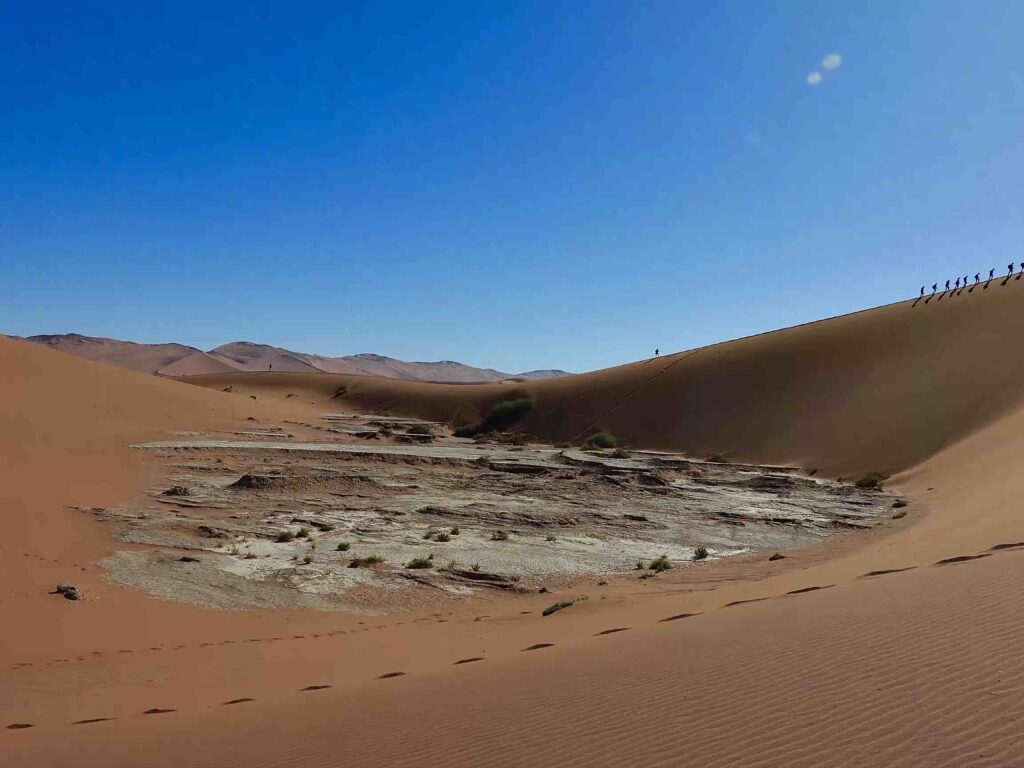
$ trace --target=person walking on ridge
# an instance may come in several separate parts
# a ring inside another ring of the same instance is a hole
[[[937,283],[934,283],[932,287],[932,295],[934,295],[937,291]]]
[[[979,283],[980,279],[980,273],[977,273],[976,272],[974,285],[976,285]]]
[[[955,285],[954,290],[959,289],[960,285],[960,279],[961,278],[957,277],[955,283]]]
[[[994,272],[995,270],[996,269],[992,268],[989,273],[989,280],[992,280],[994,276]]]
[[[950,290],[950,282],[951,281],[947,280],[945,282],[945,290],[948,291]]]

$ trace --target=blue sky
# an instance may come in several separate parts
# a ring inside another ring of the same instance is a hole
[[[73,331],[150,342],[175,340],[205,348],[243,338],[326,355],[371,351],[407,359],[450,359],[512,371],[551,367],[581,371],[754,333],[902,299],[924,284],[1024,259],[1024,76],[1022,70],[1024,3],[893,2],[773,3],[652,2],[528,3],[0,3],[0,332],[22,335]]]

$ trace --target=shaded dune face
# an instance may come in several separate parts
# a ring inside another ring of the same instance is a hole
[[[871,471],[896,472],[912,466],[1018,408],[1024,393],[1024,352],[1011,342],[1024,329],[1023,284],[1015,280],[919,301],[903,303],[562,379],[473,385],[424,384],[356,376],[283,374],[258,379],[235,374],[190,378],[189,382],[218,389],[229,385],[270,396],[301,392],[322,407],[370,409],[457,423],[476,423],[502,398],[523,390],[531,395],[535,406],[516,426],[545,439],[575,441],[604,428],[632,446],[686,451],[699,456],[720,454],[730,459],[800,465],[837,475]]]

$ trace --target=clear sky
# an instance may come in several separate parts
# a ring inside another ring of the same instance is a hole
[[[0,332],[21,335],[72,331],[148,342],[177,341],[205,348],[243,338],[332,356],[369,351],[414,360],[450,359],[512,371],[552,367],[581,371],[789,325],[902,299],[926,284],[1024,259],[1024,2],[718,2],[234,3],[0,2]]]

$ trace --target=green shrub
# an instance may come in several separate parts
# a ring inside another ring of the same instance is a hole
[[[450,531],[450,536],[455,536],[460,535],[460,530],[458,526],[455,527],[453,527]]]
[[[438,542],[445,543],[450,542],[451,538],[448,533],[441,532],[435,535],[434,540]]]
[[[303,526],[299,530],[295,535],[296,538],[309,538],[311,533],[311,529],[307,527]]]
[[[670,560],[664,554],[659,557],[652,560],[648,568],[648,569],[658,573],[671,569],[672,567]]]
[[[313,563],[314,559],[312,555],[306,555],[303,559],[303,563],[307,565]]]
[[[418,435],[426,435],[433,436],[434,434],[433,430],[428,425],[416,424],[411,426],[406,430],[407,434]]]
[[[351,546],[350,542],[341,542],[337,544],[336,551],[342,552],[346,552],[350,550]]]
[[[880,490],[884,481],[888,479],[889,475],[878,472],[868,472],[855,481],[855,487],[863,489],[869,489]]]
[[[454,435],[460,437],[472,437],[480,434],[505,431],[533,408],[533,399],[528,393],[517,393],[503,399],[494,405],[488,415],[478,425],[462,427],[454,431]]]
[[[693,560],[695,561],[702,560],[707,558],[709,553],[705,546],[701,545],[696,548],[693,555]]]
[[[636,570],[643,570],[645,567],[643,560],[637,560],[635,567]]]
[[[908,502],[902,499],[898,499],[892,504],[892,508],[897,509],[903,508],[907,506]]]
[[[405,567],[408,569],[430,569],[434,567],[433,554],[432,554],[425,558],[416,558],[408,562]]]
[[[479,563],[475,563],[471,566],[471,570],[474,572],[478,572],[481,570],[481,566]]]
[[[584,446],[591,448],[601,448],[605,449],[614,448],[619,444],[614,435],[605,431],[600,431],[593,434],[584,441]]]
[[[349,568],[358,568],[378,564],[385,562],[385,558],[375,555],[359,558],[353,558],[348,565]]]
[[[549,533],[546,537],[546,541],[551,542],[557,541],[557,536],[553,534]]]
[[[620,459],[627,459],[631,458],[630,452],[623,448],[619,447],[614,450],[611,454],[613,458]]]
[[[492,533],[491,538],[492,541],[507,541],[509,537],[508,533],[503,531],[496,531]]]
[[[565,600],[563,601],[559,601],[543,610],[542,616],[548,616],[558,611],[572,606],[577,601],[573,600]]]
[[[767,559],[770,561],[777,561],[785,558],[785,556],[778,552],[773,554]]]
[[[291,542],[296,536],[290,531],[283,531],[278,533],[275,539],[276,543],[284,543]]]

